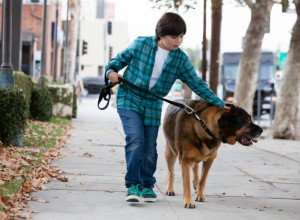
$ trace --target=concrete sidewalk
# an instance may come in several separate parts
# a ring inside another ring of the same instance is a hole
[[[126,192],[124,184],[124,178],[126,167],[124,153],[124,136],[121,124],[115,108],[111,107],[104,111],[98,110],[96,97],[91,96],[84,98],[78,109],[78,118],[73,120],[72,136],[68,142],[67,156],[56,162],[59,168],[65,171],[64,175],[69,178],[69,182],[62,182],[54,180],[48,184],[49,190],[36,192],[36,198],[50,202],[44,203],[35,201],[29,202],[29,209],[40,211],[32,217],[40,220],[55,219],[108,219],[112,220],[116,219],[129,220],[141,219],[146,220],[161,219],[180,220],[208,219],[299,219],[300,209],[300,141],[293,141],[262,139],[252,147],[244,147],[238,144],[233,146],[223,145],[220,149],[209,174],[206,186],[206,202],[196,204],[196,209],[187,209],[183,207],[181,171],[177,161],[175,168],[176,172],[175,185],[176,196],[170,197],[165,195],[167,172],[164,156],[165,141],[161,130],[160,130],[157,147],[159,156],[156,175],[157,183],[155,189],[159,199],[154,203],[127,203],[124,199]]]

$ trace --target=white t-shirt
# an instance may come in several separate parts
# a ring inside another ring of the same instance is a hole
[[[158,46],[158,49],[156,53],[154,66],[149,85],[149,89],[150,89],[155,85],[159,78],[161,74],[163,66],[168,56],[170,51],[168,50],[163,49]]]

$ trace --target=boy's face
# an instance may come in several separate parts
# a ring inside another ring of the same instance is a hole
[[[177,36],[170,35],[162,36],[158,42],[158,44],[162,49],[169,50],[175,50],[182,44],[183,40],[183,34],[181,34]]]

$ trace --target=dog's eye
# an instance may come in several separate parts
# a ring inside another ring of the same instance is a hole
[[[251,117],[248,122],[250,125],[252,122]]]

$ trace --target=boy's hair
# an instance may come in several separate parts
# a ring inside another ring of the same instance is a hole
[[[177,36],[183,33],[184,35],[186,32],[186,24],[182,17],[179,15],[175,13],[169,12],[167,12],[158,20],[155,31],[156,32],[157,40],[160,40],[160,37],[168,35]]]

